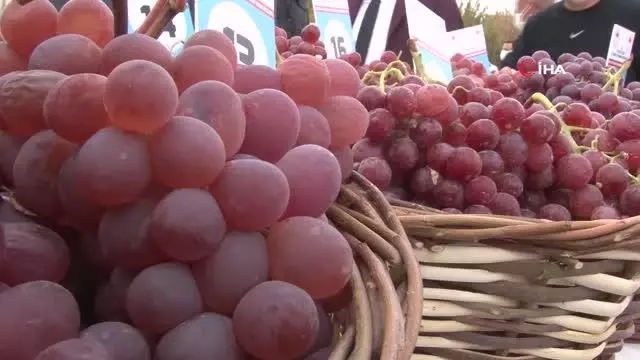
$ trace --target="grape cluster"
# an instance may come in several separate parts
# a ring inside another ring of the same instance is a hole
[[[533,217],[559,221],[577,219],[585,220],[612,219],[640,215],[640,182],[637,176],[640,165],[640,110],[636,110],[633,94],[640,86],[634,82],[619,90],[615,84],[619,79],[613,72],[594,65],[602,63],[599,58],[591,59],[586,53],[575,56],[564,55],[557,61],[568,69],[566,73],[528,77],[507,68],[491,74],[470,70],[466,64],[446,87],[435,84],[403,84],[404,79],[395,86],[384,89],[374,85],[363,87],[357,97],[368,108],[370,122],[366,136],[352,147],[357,170],[392,197],[425,204],[451,213],[488,214]],[[544,52],[536,52],[532,58],[545,60]],[[583,70],[574,76],[579,63]],[[465,58],[458,58],[457,63],[467,63]]]
[[[485,68],[483,64],[478,62],[473,59],[470,59],[459,53],[455,53],[450,60],[452,67],[454,76],[461,75],[473,75],[480,78],[487,74],[487,70]]]
[[[305,54],[317,56],[323,59],[327,59],[327,55],[324,42],[320,40],[321,33],[319,27],[315,24],[311,23],[304,27],[300,35],[293,36],[289,38],[287,32],[283,29],[279,27],[275,27],[275,36],[276,48],[280,56],[285,59],[295,54]]]
[[[160,42],[140,32],[114,37],[112,13],[100,0],[70,0],[59,13],[48,0],[9,3],[0,20],[0,28],[6,40],[0,47],[0,179],[11,192],[0,204],[0,358],[15,360],[82,359],[92,360],[267,359],[327,358],[332,334],[328,313],[342,309],[351,302],[349,282],[354,263],[352,251],[342,234],[329,224],[324,213],[337,197],[343,180],[353,171],[351,145],[364,136],[370,120],[366,109],[356,98],[361,82],[354,66],[342,60],[323,60],[306,52],[288,55],[276,70],[260,65],[238,66],[234,44],[221,32],[206,30],[193,34],[175,58]],[[310,26],[303,34],[304,41],[317,40],[316,28]]]

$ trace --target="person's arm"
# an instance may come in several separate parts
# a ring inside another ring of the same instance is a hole
[[[515,69],[517,62],[522,56],[529,55],[528,32],[529,34],[528,28],[530,28],[530,23],[528,22],[518,37],[513,44],[512,51],[506,55],[504,59],[501,62],[500,67],[504,67],[507,66]]]

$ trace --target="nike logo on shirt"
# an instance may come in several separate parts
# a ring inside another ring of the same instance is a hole
[[[573,33],[572,32],[569,36],[570,39],[573,39],[581,35],[584,31],[585,30],[581,30],[581,31]]]

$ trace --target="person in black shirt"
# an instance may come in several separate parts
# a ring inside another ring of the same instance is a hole
[[[538,50],[546,50],[555,60],[563,53],[577,54],[581,52],[587,52],[594,56],[606,58],[614,24],[617,24],[636,33],[632,54],[635,60],[627,73],[626,82],[635,81],[640,73],[640,47],[638,43],[640,38],[640,0],[564,0],[551,6],[528,20],[522,32],[514,44],[513,51],[504,58],[501,65],[516,68],[517,61],[521,56],[529,55]]]
[[[275,25],[284,29],[290,37],[301,34],[303,28],[309,23],[308,6],[308,0],[276,0],[274,4]]]

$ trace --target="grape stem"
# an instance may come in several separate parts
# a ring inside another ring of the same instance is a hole
[[[621,67],[612,75],[609,74],[612,69],[604,73],[608,77],[608,81],[602,86],[602,90],[608,90],[609,86],[613,85],[613,92],[617,97],[619,89],[619,85],[622,79],[625,72],[630,68],[632,59],[629,59],[623,63]]]
[[[567,125],[558,113],[556,107],[561,104],[558,104],[554,106],[548,98],[544,94],[537,92],[531,96],[530,100],[540,103],[556,117],[560,124],[560,133],[568,139],[571,145],[572,152],[580,154],[584,151],[592,150],[596,150],[599,138],[597,135],[593,142],[592,140],[591,146],[584,146],[578,145],[572,135],[572,132],[587,132],[593,130],[592,129]],[[609,161],[610,164],[620,158],[627,159],[628,155],[623,152],[611,156],[602,151],[602,153]],[[633,184],[640,184],[640,179],[632,174],[628,170],[624,169]]]
[[[177,14],[184,11],[186,7],[186,0],[158,0],[153,7],[148,15],[140,26],[136,31],[137,33],[141,33],[152,37],[156,39],[161,35],[166,25],[170,23]]]
[[[580,153],[585,150],[590,148],[589,147],[583,146],[578,145],[572,135],[572,131],[585,131],[590,129],[581,128],[567,125],[562,118],[558,113],[557,106],[561,104],[554,105],[543,93],[537,92],[530,97],[530,100],[534,101],[541,104],[555,116],[558,121],[560,125],[560,133],[567,138],[571,145],[572,153]]]
[[[414,65],[415,70],[418,76],[424,80],[428,84],[438,84],[446,87],[446,84],[445,84],[430,77],[425,71],[424,64],[422,59],[422,55],[418,49],[417,42],[416,38],[410,38],[407,42],[409,50],[411,54]]]

